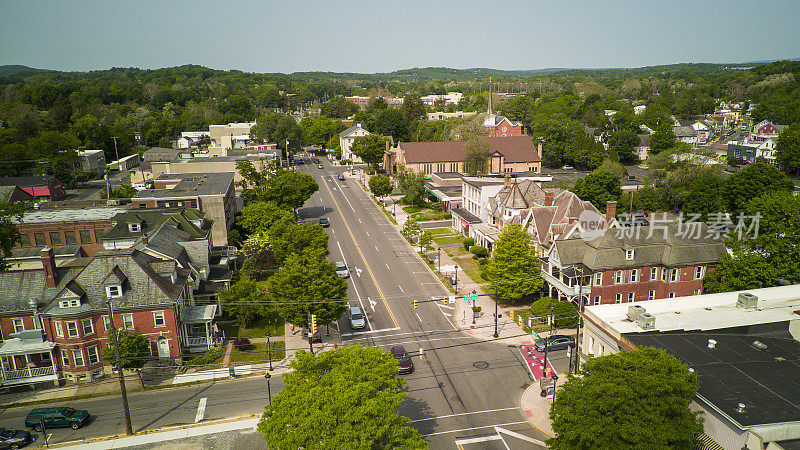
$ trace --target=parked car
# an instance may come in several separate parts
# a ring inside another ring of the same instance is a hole
[[[70,427],[73,429],[79,429],[87,423],[90,417],[88,411],[84,410],[78,410],[68,407],[52,407],[48,408],[36,408],[29,412],[25,419],[25,425],[32,428],[37,431],[41,431],[41,422],[44,418],[44,423],[46,428],[65,427]]]
[[[362,329],[366,327],[366,321],[363,312],[359,306],[354,306],[349,309],[349,320],[351,328],[356,329]]]
[[[342,181],[345,180],[345,176],[343,174],[339,174],[337,178]]]
[[[564,165],[562,168],[562,170],[573,170],[573,167],[569,165]]]
[[[17,430],[5,428],[0,428],[0,449],[17,449],[25,446],[31,442],[31,433],[25,430]]]
[[[329,220],[326,218],[328,217],[321,217],[319,220],[319,225],[324,228],[329,227],[330,225]]]
[[[391,352],[394,357],[397,361],[398,365],[398,370],[400,374],[408,374],[414,372],[414,366],[413,362],[411,358],[406,351],[403,346],[398,345],[391,348]]]
[[[575,347],[575,342],[573,337],[560,335],[553,335],[546,338],[536,341],[535,345],[536,351],[543,352],[545,349],[545,342],[547,342],[548,351],[562,350],[568,347]]]
[[[345,263],[341,262],[335,262],[335,266],[336,274],[341,277],[344,278],[349,278],[350,274],[348,269]]]
[[[318,169],[323,169],[323,165],[321,163],[317,165]]]
[[[313,158],[312,161],[315,164],[319,164],[320,162],[321,161],[317,158]]]

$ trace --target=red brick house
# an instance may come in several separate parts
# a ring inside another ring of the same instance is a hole
[[[709,234],[704,224],[698,233],[685,234],[686,225],[682,231],[676,222],[654,230],[651,237],[650,226],[608,229],[601,237],[588,241],[576,236],[569,239],[555,241],[543,258],[542,274],[547,284],[548,294],[554,298],[576,301],[579,289],[584,302],[589,305],[621,303],[702,294],[702,278],[712,269],[726,250],[721,238]]]
[[[34,201],[56,201],[62,199],[66,193],[66,188],[63,182],[57,178],[52,176],[29,176],[25,177],[0,177],[0,186],[17,186],[34,198]]]
[[[769,139],[777,139],[777,138],[783,130],[787,128],[787,125],[776,125],[769,121],[765,120],[753,126],[750,136],[750,142],[763,142]]]

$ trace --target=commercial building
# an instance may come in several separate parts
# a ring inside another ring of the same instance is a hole
[[[0,177],[0,187],[5,187],[9,188],[18,187],[32,197],[34,202],[44,202],[61,200],[66,194],[66,188],[63,182],[54,176],[27,176],[23,177]]]
[[[82,149],[77,151],[78,157],[78,162],[81,172],[87,172],[94,171],[100,176],[104,175],[107,170],[105,155],[103,150],[99,149]]]

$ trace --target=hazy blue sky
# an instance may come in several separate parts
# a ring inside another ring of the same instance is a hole
[[[329,71],[382,72],[405,68],[435,66],[466,68],[532,69],[554,67],[635,67],[683,62],[733,62],[800,57],[800,0],[748,1],[736,0],[652,1],[646,0],[516,1],[458,1],[374,0],[369,2],[292,0],[274,1],[74,1],[0,0],[0,64],[16,64],[60,70],[87,70],[120,67],[155,68],[189,64],[257,72]]]

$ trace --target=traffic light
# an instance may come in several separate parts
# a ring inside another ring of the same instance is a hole
[[[312,334],[315,334],[317,330],[316,315],[311,314],[311,330]]]
[[[418,307],[418,302],[415,298],[414,301],[413,305],[414,309],[417,309]]]
[[[448,305],[449,301],[449,299],[447,298],[443,298],[442,301],[444,305]]]
[[[419,349],[419,355],[421,359],[424,355],[424,350],[421,346]]]

